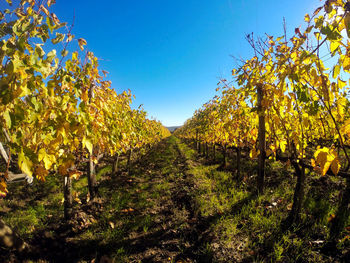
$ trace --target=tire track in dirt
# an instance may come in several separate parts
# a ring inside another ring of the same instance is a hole
[[[173,199],[176,204],[181,207],[185,207],[188,212],[188,227],[183,231],[182,236],[184,242],[190,245],[176,258],[175,262],[212,262],[212,255],[205,253],[204,248],[205,245],[210,239],[208,231],[210,223],[197,212],[195,206],[195,200],[193,200],[193,192],[196,191],[192,176],[188,172],[189,169],[188,164],[188,160],[181,151],[177,142],[176,146],[177,154],[177,167],[180,171],[181,176],[177,182],[177,187],[178,191],[173,192]]]
[[[191,194],[195,191],[193,181],[188,172],[187,158],[182,154],[176,139],[170,138],[153,150],[158,152],[159,159],[148,158],[148,163],[141,163],[142,170],[146,167],[152,168],[153,176],[149,178],[150,188],[148,191],[152,191],[157,185],[168,184],[169,188],[168,192],[157,200],[155,205],[150,208],[145,210],[145,216],[150,213],[155,214],[154,221],[147,234],[137,233],[136,238],[132,242],[128,242],[123,245],[130,245],[130,259],[135,262],[211,262],[211,256],[203,253],[203,245],[206,240],[204,232],[209,227],[205,222],[201,222],[201,217],[195,214],[194,201]],[[164,169],[168,171],[166,174],[163,173]],[[168,158],[168,162],[163,161]],[[170,148],[171,152],[167,152]]]

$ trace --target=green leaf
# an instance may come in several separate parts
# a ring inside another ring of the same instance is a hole
[[[41,38],[43,42],[46,42],[49,37],[49,26],[47,24],[43,24],[41,27],[40,33],[38,33],[38,37]]]
[[[315,18],[315,27],[317,28],[321,28],[323,24],[324,20],[324,17],[322,16],[317,18]]]
[[[55,24],[52,19],[52,17],[51,19],[48,15],[46,18],[46,22],[48,27],[51,32],[52,33],[55,28]]]
[[[47,59],[51,64],[52,60],[56,57],[56,50],[54,50],[50,51],[47,55]]]
[[[20,30],[19,32],[20,22],[18,21],[16,21],[12,28],[13,32],[16,36],[20,36],[21,34]]]
[[[6,110],[4,113],[3,117],[4,117],[6,124],[7,128],[9,128],[10,130],[12,122],[11,119],[10,115],[9,110]]]
[[[19,96],[20,97],[24,97],[28,95],[32,94],[32,92],[28,87],[28,85],[24,85],[26,86],[21,86],[20,88],[21,92]]]
[[[35,111],[38,111],[40,107],[38,100],[37,101],[36,97],[32,97],[30,101],[31,101],[31,102],[34,107]]]
[[[331,26],[329,25],[326,26],[321,28],[321,33],[325,35],[326,35],[329,40],[338,40],[342,38],[340,34],[335,30],[333,30],[329,27]]]
[[[346,29],[347,35],[350,39],[350,13],[348,12],[347,12],[344,18],[344,22]]]
[[[6,66],[5,69],[6,74],[11,75],[13,74],[15,69],[13,61],[9,61]]]
[[[43,57],[45,54],[44,50],[42,49],[40,44],[36,44],[35,50],[35,54],[40,58],[44,58]]]
[[[23,32],[30,31],[30,27],[32,27],[32,26],[29,20],[22,22],[20,26],[21,30],[21,32]]]
[[[55,26],[55,30],[57,30],[61,28],[66,26],[67,24],[65,21],[64,23],[60,23],[56,25]]]
[[[25,52],[26,46],[26,39],[25,37],[21,37],[17,42],[16,45],[17,43],[17,47],[19,51],[24,52]]]
[[[62,50],[61,55],[62,57],[66,57],[68,54],[69,53],[68,50]]]
[[[60,33],[56,33],[56,37],[50,41],[54,44],[55,44],[59,43],[63,41],[65,37],[65,35]]]
[[[11,90],[9,85],[6,83],[0,83],[0,98],[1,103],[5,105],[9,103],[13,100],[13,94]]]
[[[317,101],[315,101],[308,106],[309,109],[309,113],[314,116],[318,113],[319,107],[319,105]]]
[[[300,102],[309,102],[309,98],[307,93],[304,89],[299,87],[297,90],[297,97]]]

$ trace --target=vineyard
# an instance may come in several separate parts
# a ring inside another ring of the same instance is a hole
[[[85,39],[73,35],[73,26],[63,22],[50,10],[55,1],[22,0],[17,6],[9,0],[7,9],[0,11],[0,261],[7,262],[350,262],[350,82],[350,2],[343,0],[328,0],[311,14],[305,14],[303,27],[295,28],[293,36],[287,36],[286,23],[281,36],[256,37],[249,33],[246,38],[254,54],[253,58],[239,61],[240,66],[232,69],[232,80],[221,79],[216,90],[217,95],[199,109],[173,134],[158,121],[150,118],[142,107],[134,109],[132,103],[134,97],[130,91],[117,93]]]

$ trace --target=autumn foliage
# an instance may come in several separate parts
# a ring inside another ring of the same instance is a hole
[[[282,161],[294,167],[298,178],[294,198],[291,222],[298,221],[304,193],[305,169],[313,170],[322,175],[338,175],[349,178],[348,170],[350,163],[348,150],[350,145],[349,85],[350,61],[349,45],[350,27],[350,3],[342,0],[327,0],[325,5],[318,8],[310,15],[305,15],[305,29],[296,28],[292,36],[288,37],[286,32],[278,37],[268,35],[264,38],[254,39],[253,35],[247,35],[247,39],[256,56],[242,62],[240,66],[232,71],[234,87],[226,80],[220,80],[218,90],[219,94],[199,109],[194,114],[176,134],[181,137],[221,146],[224,150],[228,147],[236,149],[248,149],[250,158],[268,158]],[[260,145],[259,140],[261,134],[266,141],[265,145]],[[258,189],[263,189],[263,185],[258,185]],[[259,87],[261,99],[259,103]],[[262,180],[257,184],[264,184]]]
[[[111,82],[106,79],[107,72],[100,69],[98,57],[86,49],[87,41],[82,38],[76,38],[72,33],[72,27],[63,22],[49,10],[54,1],[45,1],[39,6],[35,0],[22,0],[17,8],[12,5],[12,1],[8,0],[9,8],[0,12],[0,127],[0,142],[5,146],[9,160],[15,156],[20,170],[29,177],[34,177],[43,182],[50,173],[77,179],[82,173],[76,165],[79,156],[87,156],[96,163],[100,154],[111,155],[126,153],[130,148],[138,148],[158,141],[162,138],[169,135],[169,131],[157,121],[148,119],[144,110],[131,108],[132,95],[130,91],[118,94],[111,86]],[[0,174],[0,195],[5,196],[8,191],[6,182],[10,172],[8,164],[6,171]]]

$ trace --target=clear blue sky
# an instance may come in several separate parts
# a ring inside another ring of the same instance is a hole
[[[117,0],[57,0],[52,9],[61,21],[71,22],[75,13],[74,35],[87,39],[89,49],[101,60],[101,68],[111,73],[107,76],[112,82],[112,86],[119,92],[130,89],[135,96],[134,107],[143,104],[146,111],[167,126],[182,125],[187,118],[191,117],[194,111],[214,96],[217,82],[220,77],[230,77],[230,72],[235,65],[232,55],[246,59],[252,57],[252,51],[245,39],[245,34],[253,32],[257,36],[262,36],[266,33],[276,36],[283,35],[282,21],[285,16],[290,37],[295,28],[303,24],[304,13],[310,13],[323,3],[318,0],[252,0],[248,1],[240,0]]]

